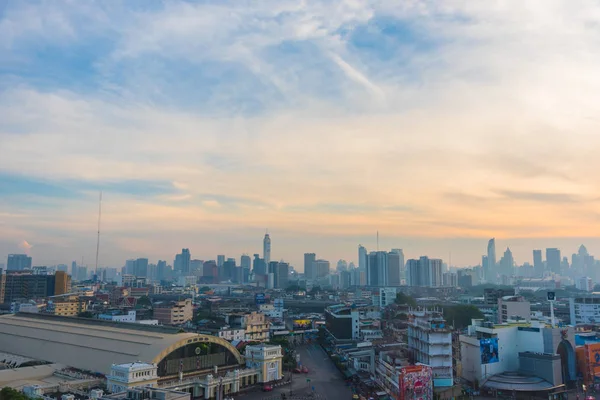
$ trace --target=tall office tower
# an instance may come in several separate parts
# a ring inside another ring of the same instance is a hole
[[[330,272],[330,265],[329,261],[320,259],[316,260],[315,260],[312,267],[316,274],[315,279],[320,278],[322,278],[328,276]]]
[[[405,259],[404,254],[402,249],[392,249],[391,252],[399,255],[400,275],[400,285],[406,285],[407,283],[406,270]]]
[[[55,282],[54,295],[62,295],[70,292],[71,288],[71,278],[66,272],[62,271],[57,271],[55,274]]]
[[[253,272],[255,276],[260,275],[265,275],[268,273],[267,268],[267,266],[264,259],[260,258],[260,254],[254,254],[253,267]]]
[[[240,265],[242,269],[242,283],[246,283],[249,282],[250,271],[251,269],[252,263],[251,256],[245,254],[241,256]]]
[[[513,256],[511,251],[508,247],[500,261],[500,270],[502,274],[507,276],[511,276],[515,274],[515,264]]]
[[[289,275],[289,264],[284,262],[278,262],[274,267],[274,287],[280,289],[284,289],[288,287]],[[273,262],[269,263],[272,264]]]
[[[266,233],[263,242],[263,258],[268,266],[271,261],[271,241],[270,237],[268,233]]]
[[[208,261],[204,262],[203,269],[203,281],[207,283],[217,283],[219,282],[218,273],[218,268],[217,263],[213,260]]]
[[[363,268],[366,272],[367,264],[367,250],[364,246],[360,245],[359,244],[358,251],[358,258],[359,268]]]
[[[217,265],[219,269],[223,268],[225,261],[225,255],[218,255],[217,258]]]
[[[134,275],[135,273],[135,264],[136,260],[132,259],[128,259],[130,260],[126,260],[125,267],[125,273],[129,275]]]
[[[487,250],[487,259],[488,263],[487,267],[488,267],[487,271],[484,271],[484,277],[485,281],[492,281],[492,276],[496,275],[495,267],[496,269],[496,255],[495,238],[489,239]],[[489,276],[489,280],[488,279]]]
[[[30,270],[32,267],[32,258],[24,254],[9,254],[7,262],[7,271],[15,271]]]
[[[86,281],[88,278],[88,271],[87,267],[83,266],[78,266],[77,276],[77,280],[81,282],[84,281]]]
[[[377,251],[369,253],[367,261],[367,285],[372,286],[388,286],[389,269],[388,268],[388,253],[384,251]]]
[[[183,250],[182,248],[181,259],[181,275],[186,276],[190,275],[190,267],[191,255],[189,249],[185,248]]]
[[[77,274],[77,265],[76,261],[72,261],[71,268],[71,275],[72,279],[75,279]]]
[[[400,269],[401,265],[400,258],[400,254],[396,252],[391,252],[387,254],[388,274],[388,286],[401,286]]]
[[[556,248],[546,248],[546,254],[547,270],[553,273],[560,274],[560,270],[561,258],[560,250]]]
[[[481,271],[483,271],[483,277],[481,280],[481,281],[485,281],[485,271],[488,271],[488,259],[487,255],[484,255],[482,256]]]
[[[134,267],[134,271],[133,275],[137,277],[147,277],[148,275],[148,259],[146,258],[139,258],[135,260]]]
[[[419,260],[411,259],[407,261],[407,266],[409,286],[438,287],[443,286],[442,263],[442,259],[430,259],[423,255]]]
[[[28,300],[41,299],[54,295],[55,285],[55,275],[35,275],[29,272],[23,271],[13,271],[6,274],[5,291],[5,302],[9,303],[19,299],[24,299]]]
[[[229,281],[227,280],[233,281],[235,273],[236,267],[236,260],[233,258],[229,258],[224,262],[223,267],[219,269],[220,279],[222,281]]]
[[[314,267],[314,263],[316,260],[316,254],[314,253],[305,253],[304,256],[304,274],[306,279],[310,280],[314,280],[316,277],[316,271]]]
[[[337,272],[346,271],[348,268],[348,264],[346,260],[340,259],[337,263],[336,270]]]
[[[190,261],[190,277],[191,275],[198,276],[202,276],[203,270],[203,265],[204,261],[202,260],[195,259]]]
[[[544,266],[542,258],[542,251],[540,250],[533,250],[533,255],[534,273],[536,277],[542,277],[544,272]]]
[[[166,261],[162,260],[158,260],[157,265],[157,278],[160,282],[160,280],[165,280],[167,277],[167,266]]]

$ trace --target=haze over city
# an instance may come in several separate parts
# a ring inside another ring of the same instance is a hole
[[[54,2],[0,2],[0,261],[10,253],[29,253],[37,265],[77,262],[94,265],[99,192],[103,191],[103,207],[100,266],[122,266],[126,258],[172,259],[184,247],[200,259],[260,253],[266,228],[272,236],[272,259],[284,259],[301,271],[303,252],[314,252],[333,263],[340,258],[356,262],[359,242],[375,251],[377,230],[380,249],[403,248],[407,259],[427,254],[458,266],[479,265],[489,238],[496,237],[498,255],[509,245],[518,263],[532,262],[532,248],[558,247],[568,257],[583,243],[592,254],[600,254],[600,188],[600,137],[597,132],[600,79],[599,4],[586,0],[575,7],[564,1],[484,3],[464,1],[424,2],[326,2],[268,1],[250,5],[244,2]]]

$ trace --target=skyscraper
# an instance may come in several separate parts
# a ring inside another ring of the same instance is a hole
[[[547,270],[553,273],[560,274],[561,259],[560,250],[556,248],[546,248],[546,254]]]
[[[485,281],[491,282],[492,278],[496,273],[495,269],[496,267],[496,256],[495,237],[489,240],[487,249],[488,265],[488,270],[484,272],[485,278],[484,276]]]
[[[367,261],[367,284],[370,286],[388,286],[388,278],[389,274],[388,269],[388,253],[384,251],[378,251],[369,253]]]
[[[313,264],[313,268],[315,272],[316,275],[314,279],[321,278],[328,276],[330,272],[330,265],[329,261],[320,259],[319,260],[315,260]]]
[[[510,276],[514,274],[514,259],[511,250],[507,248],[500,262],[500,268],[501,272],[503,275]]]
[[[251,268],[252,261],[250,256],[245,254],[241,256],[240,264],[242,271],[241,270],[242,278],[242,283],[246,283],[249,281],[249,277]]]
[[[253,267],[253,272],[255,276],[264,275],[268,274],[267,270],[267,266],[264,259],[260,258],[260,254],[254,254]]]
[[[24,254],[9,254],[7,262],[7,270],[10,271],[31,270],[32,266],[32,258]]]
[[[540,277],[543,276],[544,268],[544,266],[542,258],[542,251],[540,250],[533,250],[533,255],[534,273],[536,277]]]
[[[222,268],[225,262],[225,255],[218,255],[217,258],[217,264],[218,268]]]
[[[168,275],[166,261],[163,260],[159,260],[157,264],[157,279],[159,280],[163,280],[167,278],[167,273]]]
[[[147,277],[148,275],[148,259],[146,258],[139,258],[135,260],[134,269],[134,273],[132,274],[138,277]]]
[[[314,263],[316,260],[316,254],[314,253],[305,253],[304,256],[304,274],[306,279],[312,280],[316,278],[316,272],[315,268]]]
[[[402,249],[392,249],[391,252],[399,255],[400,275],[400,285],[405,285],[406,283],[406,270],[405,259],[404,254]]]
[[[362,269],[366,270],[367,266],[367,250],[364,246],[360,245],[359,244],[358,251],[358,267]]]
[[[407,265],[409,285],[412,286],[439,287],[443,285],[442,266],[442,259],[431,259],[423,255],[419,260],[412,259],[407,261]]]
[[[280,262],[275,265],[274,271],[274,288],[284,289],[288,287],[289,271],[289,264],[284,262]]]
[[[266,233],[263,242],[263,257],[266,264],[268,266],[271,260],[271,241],[270,237],[268,233]]]
[[[400,273],[400,265],[401,267],[400,258],[400,254],[393,251],[387,254],[388,274],[388,286],[400,286],[401,282]]]

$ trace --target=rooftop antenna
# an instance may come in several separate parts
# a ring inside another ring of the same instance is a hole
[[[379,251],[379,233],[377,230],[377,251]]]
[[[99,207],[98,220],[97,241],[97,245],[95,263],[95,273],[93,274],[97,275],[98,261],[99,257],[99,253],[100,233],[101,213],[102,193],[102,191],[100,191],[99,198]]]

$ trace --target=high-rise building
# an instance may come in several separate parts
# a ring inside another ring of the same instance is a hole
[[[496,255],[495,238],[491,238],[488,243],[487,252],[488,270],[484,272],[486,282],[491,282],[493,278],[491,277],[496,275]]]
[[[330,265],[329,261],[320,259],[317,259],[313,264],[313,268],[316,274],[315,280],[317,278],[322,278],[328,276],[330,272]]]
[[[500,261],[500,270],[503,275],[510,276],[514,274],[515,273],[514,268],[515,264],[513,256],[511,251],[508,247]]]
[[[359,268],[363,268],[366,271],[368,259],[367,261],[367,250],[364,246],[360,245],[359,244],[358,251],[358,258]]]
[[[263,257],[265,261],[266,265],[268,265],[271,261],[271,241],[270,237],[268,233],[266,233],[263,242]]]
[[[367,285],[372,286],[388,286],[389,271],[388,264],[388,253],[384,251],[377,251],[369,253],[367,261]]]
[[[189,249],[183,248],[181,253],[176,255],[174,264],[174,268],[175,272],[182,276],[190,276],[190,267],[191,255]]]
[[[264,259],[260,258],[260,254],[254,254],[253,267],[253,272],[255,276],[261,275],[265,276],[268,272],[267,269],[267,265]]]
[[[241,261],[240,265],[242,269],[242,283],[247,283],[249,280],[250,271],[252,266],[252,261],[250,256],[245,254],[241,256]]]
[[[72,261],[71,268],[71,273],[72,279],[75,279],[77,275],[77,265],[76,261]]]
[[[55,274],[55,280],[54,295],[60,295],[65,294],[70,292],[71,288],[71,278],[66,272],[62,271],[57,271]]]
[[[419,260],[412,259],[407,261],[407,266],[409,286],[439,287],[443,285],[442,264],[442,259],[431,259],[423,255]]]
[[[126,260],[125,267],[125,274],[132,275],[136,274],[135,273],[135,264],[136,260],[134,259],[128,259],[130,260]]]
[[[6,275],[3,269],[0,269],[0,304],[2,304],[6,301],[4,301],[5,297]]]
[[[316,272],[315,268],[314,263],[316,260],[316,254],[314,253],[305,253],[304,256],[304,274],[306,279],[310,280],[314,280],[316,277]]]
[[[535,276],[540,277],[543,275],[544,270],[544,266],[542,258],[542,251],[540,250],[533,250],[533,254],[534,272]]]
[[[391,252],[387,254],[388,276],[388,286],[400,286],[400,257],[398,253]]]
[[[210,260],[205,262],[204,261],[203,270],[203,281],[207,283],[218,283],[219,281],[218,272],[218,268],[217,264],[214,260]]]
[[[235,272],[236,268],[236,260],[233,258],[229,258],[224,262],[223,266],[219,270],[220,276],[220,280],[223,281],[229,281],[227,280],[233,281],[234,279]]]
[[[167,271],[167,266],[166,261],[162,260],[158,260],[157,265],[157,279],[160,280],[165,280],[167,277],[168,272]]]
[[[547,270],[553,273],[560,274],[561,259],[560,250],[556,248],[546,248],[546,254]]]
[[[217,255],[217,265],[219,269],[223,268],[225,261],[225,255]]]
[[[288,287],[289,271],[289,264],[284,262],[278,262],[275,267],[273,273],[274,271],[274,287],[280,289],[284,289]]]
[[[32,267],[32,258],[24,254],[9,254],[7,262],[7,271],[15,271],[30,270]]]
[[[400,273],[400,285],[406,285],[406,272],[405,257],[402,249],[392,249],[391,252],[399,255]]]
[[[348,264],[346,260],[340,259],[337,263],[336,270],[337,272],[346,271],[348,268]]]
[[[27,300],[42,299],[46,297],[54,295],[55,285],[55,281],[56,279],[54,275],[35,275],[26,271],[15,271],[6,274],[5,293],[5,302],[8,303],[21,299]]]
[[[148,275],[148,259],[146,258],[139,258],[135,260],[134,265],[134,271],[133,275],[137,276],[138,277],[147,277]]]

